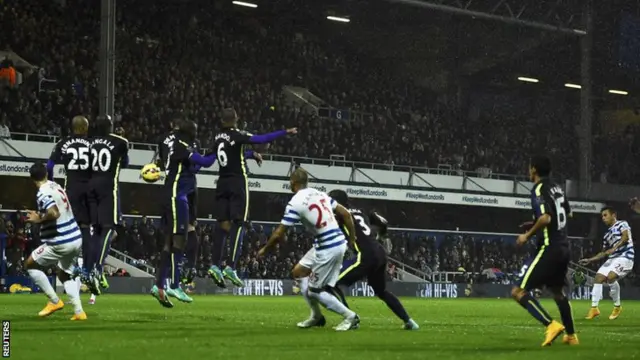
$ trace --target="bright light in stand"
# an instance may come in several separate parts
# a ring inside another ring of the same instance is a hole
[[[239,1],[232,1],[233,4],[240,6],[255,8],[259,7],[258,6],[257,4],[247,2]]]
[[[563,85],[565,86],[565,87],[577,89],[581,89],[581,85],[569,83],[567,83]]]
[[[624,95],[628,95],[628,92],[627,91],[617,90],[609,90],[609,93],[613,94]]]
[[[517,79],[524,82],[537,83],[539,82],[539,80],[534,78],[524,77],[518,77]]]
[[[331,16],[327,16],[327,19],[330,20],[340,22],[349,23],[350,21],[350,19],[341,17]]]

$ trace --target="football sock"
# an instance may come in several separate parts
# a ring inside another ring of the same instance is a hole
[[[221,266],[225,248],[226,242],[226,238],[228,235],[226,231],[220,226],[216,226],[214,233],[213,242],[212,257],[212,261],[214,265]]]
[[[614,302],[614,306],[618,307],[622,304],[621,303],[620,285],[617,280],[609,285],[610,287],[610,296]]]
[[[382,294],[378,295],[380,299],[384,301],[389,308],[391,309],[394,314],[406,323],[410,320],[410,318],[402,304],[398,298],[392,293],[388,291],[384,291]]]
[[[243,222],[233,222],[229,233],[230,249],[229,256],[228,260],[226,264],[232,268],[235,269],[238,260],[242,252],[243,239],[244,235],[244,231]]]
[[[345,318],[353,318],[356,314],[348,308],[333,295],[328,292],[324,291],[319,292],[309,291],[309,296],[316,299],[324,306],[329,310],[341,315]]]
[[[93,257],[94,252],[91,247],[92,243],[92,237],[91,232],[89,227],[81,227],[82,241],[82,264],[80,266],[89,271],[93,269],[94,255]]]
[[[182,266],[182,259],[184,251],[183,249],[179,249],[174,247],[171,252],[171,288],[174,289],[178,288],[180,283],[181,270]]]
[[[45,273],[40,270],[36,269],[28,269],[27,271],[29,275],[37,286],[43,291],[52,303],[57,304],[59,299],[53,287],[50,282]]]
[[[80,296],[76,281],[72,280],[66,280],[63,284],[65,291],[71,302],[74,308],[74,314],[78,314],[83,312],[83,308],[82,308]]]
[[[520,305],[524,308],[536,319],[546,327],[551,323],[552,319],[550,315],[548,314],[540,304],[537,299],[533,297],[530,293],[526,293],[519,301]]]
[[[331,289],[334,295],[348,308],[349,308],[346,298],[343,291],[342,290],[339,286],[335,286],[337,287],[332,287]]]
[[[572,312],[572,308],[569,300],[567,297],[563,297],[563,299],[559,300],[555,300],[559,310],[562,321],[565,327],[565,330],[567,334],[571,335],[575,334],[574,323]]]
[[[323,316],[320,308],[317,299],[309,296],[308,285],[310,278],[306,277],[300,279],[300,291],[308,305],[311,310],[311,318],[317,319]]]
[[[598,307],[599,303],[603,296],[603,284],[595,284],[593,285],[592,294],[592,307]]]
[[[166,284],[166,280],[167,280],[170,269],[171,257],[171,253],[163,250],[160,254],[160,259],[159,266],[157,270],[156,281],[156,286],[160,289],[164,289]]]
[[[198,256],[199,242],[196,231],[190,231],[187,235],[187,241],[185,255],[186,259],[185,268],[190,269],[195,268]]]

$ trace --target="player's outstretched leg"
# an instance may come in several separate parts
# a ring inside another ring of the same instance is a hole
[[[614,307],[612,312],[608,319],[613,320],[618,318],[620,314],[622,309],[621,304],[620,284],[617,280],[619,275],[611,271],[608,275],[607,279],[609,283],[610,289],[610,296],[614,303]]]
[[[376,293],[379,298],[384,301],[387,306],[391,309],[394,314],[404,322],[404,330],[418,330],[419,326],[414,320],[410,318],[404,307],[398,298],[392,293],[386,290],[381,293]]]
[[[241,254],[244,234],[244,221],[234,221],[231,226],[229,234],[229,238],[231,241],[231,248],[226,267],[223,271],[223,275],[236,286],[240,287],[244,286],[244,282],[239,278],[235,270],[237,262]]]
[[[311,313],[309,318],[297,324],[298,327],[301,328],[322,327],[326,325],[326,320],[322,313],[317,299],[313,298],[309,296],[309,277],[299,278],[300,287],[300,291],[303,297],[311,310]]]
[[[603,285],[606,281],[606,277],[598,272],[594,280],[594,284],[592,290],[592,302],[591,307],[585,319],[590,320],[595,318],[600,315],[599,304],[600,300],[602,300],[603,296]]]
[[[560,287],[551,289],[556,303],[558,307],[562,321],[564,325],[566,333],[563,337],[562,342],[568,345],[578,345],[579,343],[575,330],[571,304],[568,298],[564,293],[563,289]]]
[[[87,320],[87,316],[82,307],[79,289],[75,280],[66,272],[62,269],[58,269],[58,278],[63,284],[66,293],[70,301],[74,308],[74,314],[71,318],[72,321],[82,321]]]
[[[216,227],[214,232],[212,256],[213,264],[208,271],[208,273],[217,285],[222,288],[226,287],[224,280],[224,275],[219,266],[221,265],[226,243],[226,238],[228,235],[231,225],[229,221],[220,221]]]
[[[331,286],[327,286],[323,289],[309,287],[309,296],[315,299],[327,309],[341,315],[345,319],[334,329],[337,331],[346,331],[358,328],[360,320],[357,314],[345,306],[337,297],[333,295],[334,292]]]
[[[512,289],[512,297],[537,320],[544,326],[546,327],[545,334],[545,339],[541,346],[549,346],[557,337],[561,335],[565,328],[562,324],[552,319],[546,310],[542,306],[535,297],[532,296],[530,292],[517,286]]]
[[[36,285],[45,293],[49,300],[46,306],[37,314],[42,317],[48,316],[64,308],[64,303],[60,300],[46,275],[42,270],[42,268],[34,259],[34,254],[41,254],[37,256],[43,257],[47,251],[42,249],[46,247],[46,245],[42,245],[34,251],[25,262],[24,266],[27,272]],[[45,264],[49,266],[53,264]]]

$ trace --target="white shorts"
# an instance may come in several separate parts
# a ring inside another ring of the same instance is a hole
[[[43,267],[48,267],[56,265],[60,269],[69,274],[72,274],[75,265],[82,246],[82,240],[77,240],[69,243],[54,245],[43,244],[36,249],[30,255],[37,264]]]
[[[618,278],[622,278],[632,271],[634,265],[634,261],[630,259],[622,257],[615,258],[609,259],[598,269],[597,273],[607,276],[611,271],[618,275]]]
[[[343,260],[347,247],[346,243],[343,245],[318,251],[314,248],[310,249],[299,262],[300,265],[312,270],[312,273],[309,280],[309,287],[320,289],[326,286],[334,287],[338,280]]]

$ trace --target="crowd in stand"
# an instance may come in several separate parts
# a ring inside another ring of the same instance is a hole
[[[435,281],[453,281],[457,277],[438,277],[440,272],[468,273],[476,282],[509,283],[515,279],[524,262],[535,253],[535,243],[530,241],[524,248],[516,248],[514,236],[492,235],[477,235],[453,232],[390,231],[391,245],[389,257],[416,270]],[[312,238],[300,227],[294,227],[287,233],[286,241],[282,242],[272,254],[264,258],[257,258],[257,251],[265,244],[272,229],[272,224],[247,224],[241,259],[237,267],[239,275],[244,278],[259,279],[289,279],[294,264],[298,262],[312,245]],[[164,240],[164,235],[157,219],[141,218],[127,218],[125,227],[120,229],[112,247],[135,259],[134,265],[157,266],[157,257]],[[10,274],[22,273],[22,261],[37,244],[33,242],[22,216],[16,213],[5,213],[0,218],[0,235],[4,231],[8,235],[6,256]],[[214,223],[199,223],[196,230],[201,244],[199,251],[198,272],[199,277],[206,277],[208,268],[212,264],[211,249]],[[572,261],[591,256],[600,251],[600,243],[586,239],[571,239]],[[390,262],[388,270],[389,279],[397,278],[394,260]],[[640,275],[637,268],[624,282],[638,282]]]
[[[472,99],[465,107],[402,79],[389,77],[374,59],[358,56],[357,51],[307,24],[301,29],[299,23],[220,8],[222,4],[203,6],[199,1],[174,3],[158,1],[143,6],[135,2],[119,2],[117,12],[117,35],[115,119],[126,131],[126,136],[133,142],[155,142],[177,113],[199,122],[201,143],[207,147],[217,126],[217,116],[223,107],[235,107],[248,130],[264,132],[283,127],[300,126],[300,136],[280,141],[271,148],[272,153],[323,158],[343,154],[348,160],[435,167],[445,163],[455,169],[471,170],[488,169],[494,173],[522,174],[527,155],[541,147],[548,149],[557,160],[563,176],[577,176],[576,107],[552,98],[526,99],[489,93],[473,93]],[[100,7],[91,2],[78,0],[50,1],[23,0],[4,3],[0,16],[0,50],[11,50],[34,66],[18,68],[24,74],[24,83],[16,88],[0,87],[0,131],[58,134],[65,131],[68,119],[80,113],[95,117],[98,105],[98,63]],[[597,134],[595,146],[620,155],[613,162],[610,156],[596,155],[593,177],[611,182],[631,182],[635,177],[629,157],[637,155],[636,135]],[[331,120],[320,118],[309,110],[288,105],[281,93],[284,85],[294,85],[307,88],[329,106],[345,108],[362,113],[347,120]],[[636,134],[638,129],[626,129],[626,134]],[[305,9],[297,9],[295,16],[301,16]]]

